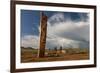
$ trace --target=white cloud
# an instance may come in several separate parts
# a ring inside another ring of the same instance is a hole
[[[31,35],[27,35],[23,37],[22,36],[21,42],[21,46],[26,47],[32,47],[37,49],[38,47],[39,49],[39,37],[37,36]]]
[[[49,19],[48,22],[52,23],[53,24],[58,22],[58,23],[63,21],[64,20],[64,16],[63,13],[57,13],[53,14]]]
[[[67,47],[71,47],[76,48],[81,47],[85,48],[83,47],[88,47],[89,43],[88,44],[89,38],[89,21],[88,21],[89,19],[87,18],[87,21],[84,21],[84,16],[83,18],[81,14],[81,20],[76,22],[77,21],[72,21],[70,18],[70,17],[66,19],[65,20],[64,15],[63,13],[59,13],[52,16],[52,17],[48,19],[47,35],[48,37],[46,38],[50,40],[47,40],[47,47],[51,47],[52,45],[52,47],[56,46],[60,47],[59,46]],[[54,23],[51,22],[55,20],[55,19],[59,19],[59,21],[55,21]]]

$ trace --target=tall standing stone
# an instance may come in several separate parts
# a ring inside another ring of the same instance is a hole
[[[47,16],[41,12],[40,15],[41,15],[40,20],[41,31],[40,29],[41,33],[40,31],[40,44],[39,53],[39,57],[44,57],[45,55],[45,50],[46,40],[47,28]]]

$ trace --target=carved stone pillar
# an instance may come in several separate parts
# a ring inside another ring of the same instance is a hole
[[[41,28],[40,32],[41,30],[40,35],[40,44],[39,53],[39,57],[44,57],[45,55],[45,50],[46,40],[47,28],[47,16],[45,15],[41,12],[41,16],[40,23]]]

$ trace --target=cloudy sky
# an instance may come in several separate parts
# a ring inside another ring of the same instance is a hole
[[[85,13],[71,12],[59,12],[47,11],[43,11],[44,14],[47,15],[48,19],[47,24],[47,35],[46,44],[46,48],[50,48],[51,49],[55,47],[59,48],[61,46],[64,48],[88,48],[89,46],[89,13]],[[39,48],[39,38],[40,38],[39,34],[40,30],[39,31],[40,25],[40,11],[28,10],[21,10],[21,46],[26,47],[27,47]]]

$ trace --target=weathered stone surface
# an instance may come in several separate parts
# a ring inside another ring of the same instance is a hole
[[[45,15],[41,12],[41,18],[40,22],[41,28],[40,41],[39,56],[40,57],[44,57],[45,55],[45,48],[46,40],[47,28],[47,16]]]

